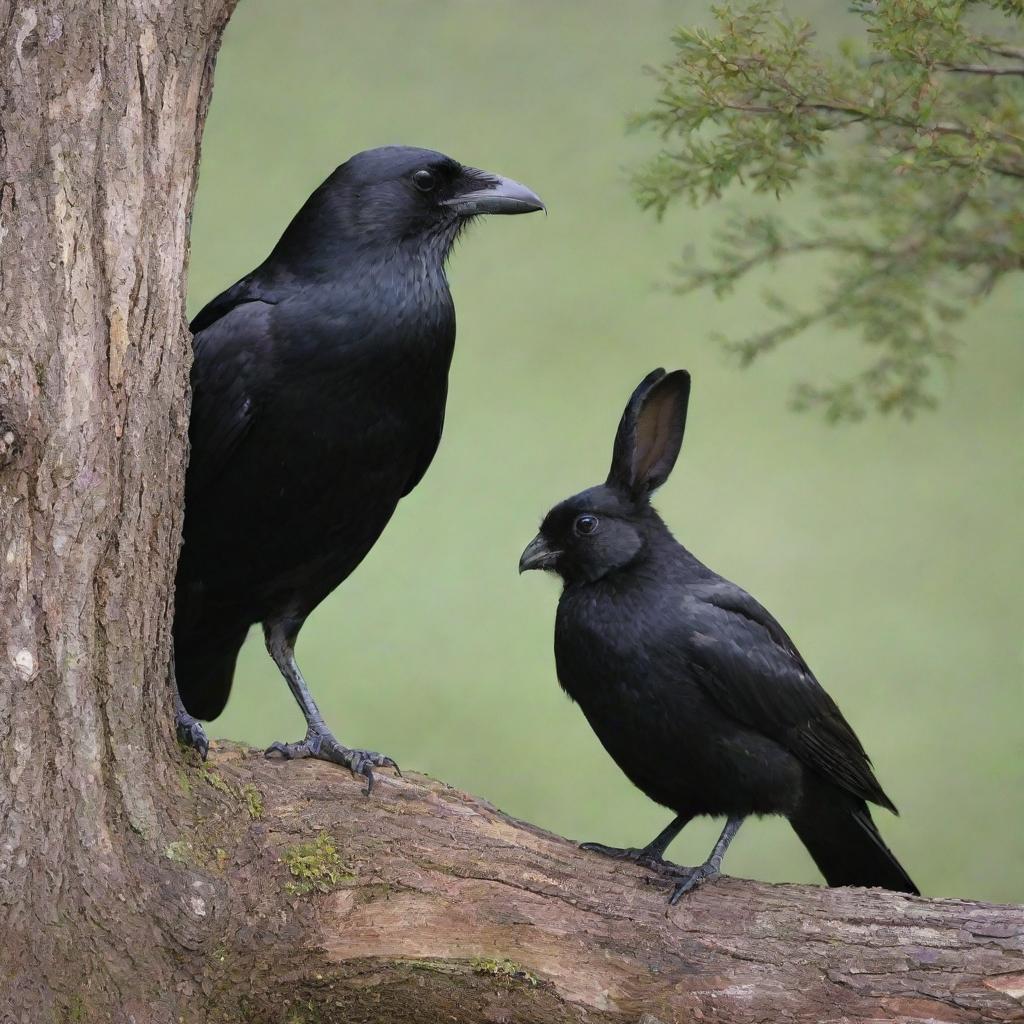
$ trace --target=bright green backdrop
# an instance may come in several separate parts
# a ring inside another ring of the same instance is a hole
[[[627,186],[627,169],[651,150],[652,140],[624,133],[625,116],[654,93],[641,68],[667,55],[671,27],[703,17],[699,3],[452,0],[367,2],[244,0],[227,31],[205,140],[194,226],[190,295],[192,311],[261,261],[305,196],[343,159],[362,148],[397,142],[427,146],[528,183],[547,201],[551,215],[492,219],[475,225],[450,262],[460,324],[445,436],[435,463],[361,568],[313,615],[300,639],[299,660],[338,736],[485,796],[505,810],[572,837],[634,846],[648,841],[671,817],[627,784],[556,684],[552,654],[556,580],[515,574],[518,555],[551,503],[604,477],[617,418],[632,387],[653,366],[689,367],[695,380],[684,453],[656,503],[681,540],[710,565],[755,593],[779,617],[860,734],[903,817],[878,812],[882,830],[925,893],[1024,901],[1024,688],[1022,684],[1022,508],[1024,504],[1024,300],[1020,278],[1009,281],[961,329],[970,344],[943,387],[941,411],[911,425],[883,419],[836,429],[786,409],[787,388],[800,373],[844,372],[860,358],[854,339],[813,331],[749,372],[735,370],[709,338],[714,330],[750,331],[767,316],[756,284],[721,304],[705,293],[683,299],[666,294],[667,268],[685,245],[703,246],[725,209],[677,210],[661,225],[637,210]],[[261,744],[302,735],[301,717],[255,633],[241,658],[233,701],[211,732]],[[817,880],[814,867],[784,820],[765,820],[745,827],[726,861],[729,872],[773,880]],[[703,860],[719,824],[692,825],[671,851],[682,863]],[[792,295],[813,295],[814,262],[790,267]],[[803,10],[836,11],[832,2],[805,4]]]

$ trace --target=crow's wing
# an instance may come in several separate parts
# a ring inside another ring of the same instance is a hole
[[[442,404],[440,416],[435,426],[425,434],[419,449],[408,480],[402,491],[402,497],[407,496],[419,484],[434,458],[438,449],[442,434],[444,422],[444,401],[442,397]]]
[[[265,284],[254,271],[244,277],[206,304],[190,323],[190,331],[196,336],[224,317],[239,305],[251,302],[263,302],[272,303],[276,301]]]
[[[702,687],[724,711],[742,723],[774,739],[820,775],[857,796],[896,811],[876,779],[864,748],[836,705],[814,677],[787,634],[775,619],[745,591],[724,580],[696,588],[686,602],[686,614],[690,628],[688,649]]]
[[[273,347],[269,314],[274,302],[260,296],[243,280],[209,303],[193,321],[192,408],[189,433],[191,445],[187,501],[200,501],[208,485],[218,478],[250,428],[257,414],[260,400],[260,383]]]

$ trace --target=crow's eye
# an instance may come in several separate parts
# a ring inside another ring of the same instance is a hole
[[[592,515],[586,514],[577,517],[574,524],[574,528],[577,533],[584,536],[592,535],[597,530],[599,523],[598,518]]]
[[[430,192],[435,186],[435,179],[433,174],[429,170],[417,170],[412,176],[412,180],[416,188],[423,192]]]

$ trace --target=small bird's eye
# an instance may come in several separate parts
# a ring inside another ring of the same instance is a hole
[[[586,536],[592,534],[597,530],[599,523],[598,518],[592,515],[584,514],[576,518],[574,525],[575,530],[578,534]]]
[[[423,192],[429,192],[435,187],[435,179],[433,174],[427,170],[418,170],[412,175],[412,180],[417,189]]]

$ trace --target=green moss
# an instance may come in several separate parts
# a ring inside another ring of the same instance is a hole
[[[478,958],[471,961],[471,967],[475,973],[495,977],[508,983],[512,981],[522,981],[534,987],[539,983],[537,977],[518,964],[508,959]]]
[[[322,1018],[319,1009],[311,999],[300,1003],[291,1009],[285,1019],[285,1024],[320,1024]]]
[[[416,970],[420,970],[433,973],[449,975],[453,973],[455,969],[449,961],[421,959],[410,959],[403,962],[408,966]]]
[[[215,789],[225,794],[230,796],[234,795],[230,786],[216,770],[206,765],[202,765],[197,772],[199,778],[206,782]]]
[[[245,800],[250,817],[254,820],[258,820],[262,817],[264,810],[263,798],[260,792],[254,785],[250,783],[242,787],[240,791],[242,798]]]
[[[187,775],[183,769],[178,772],[178,780],[180,788],[186,795],[190,795],[192,791],[191,783]]]
[[[81,996],[76,994],[72,996],[68,1004],[67,1009],[62,1018],[70,1024],[77,1024],[85,1019],[85,1006],[84,1001]]]
[[[295,881],[285,884],[285,891],[290,895],[304,895],[314,891],[327,892],[341,882],[356,877],[345,869],[333,840],[325,833],[321,833],[315,840],[294,846],[285,851],[282,857]]]
[[[164,856],[173,861],[184,863],[195,861],[195,850],[192,843],[186,840],[177,840],[168,844],[164,851]]]

